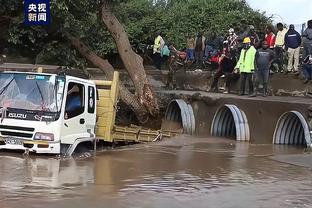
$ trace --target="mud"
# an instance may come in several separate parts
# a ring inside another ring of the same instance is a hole
[[[258,145],[246,143],[238,143],[232,140],[217,138],[193,138],[181,135],[179,138],[153,143],[136,145],[121,149],[106,151],[85,159],[59,159],[47,156],[31,156],[25,159],[18,153],[0,153],[0,208],[31,208],[42,207],[51,208],[64,207],[68,208],[89,207],[196,207],[249,207],[312,207],[312,176],[311,167],[312,155],[304,153],[303,147],[289,146]]]

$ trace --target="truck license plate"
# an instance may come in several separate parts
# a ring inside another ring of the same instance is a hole
[[[6,144],[17,145],[23,145],[23,141],[18,139],[9,138],[5,138],[4,140]]]

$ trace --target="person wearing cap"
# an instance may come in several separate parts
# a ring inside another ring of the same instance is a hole
[[[287,71],[289,72],[293,71],[294,73],[298,73],[299,61],[300,52],[300,48],[302,41],[301,36],[295,29],[294,25],[292,24],[291,24],[288,31],[285,35],[285,48],[287,49],[288,55],[288,64]]]
[[[283,63],[284,61],[283,54],[285,47],[285,36],[287,32],[287,30],[282,23],[277,23],[276,28],[277,26],[278,33],[277,31],[276,38],[274,48],[276,56],[276,62],[278,65],[280,71],[283,71]]]
[[[253,97],[257,96],[258,88],[259,84],[261,83],[263,87],[263,92],[262,96],[265,97],[267,96],[267,89],[270,71],[270,66],[272,63],[274,59],[275,54],[272,50],[268,49],[268,45],[266,41],[262,41],[262,48],[258,49],[256,53],[256,66],[255,75],[254,94],[251,96]]]
[[[249,37],[245,37],[243,41],[243,48],[241,51],[240,56],[235,68],[235,71],[240,73],[240,90],[239,95],[244,95],[245,93],[245,89],[246,81],[248,81],[249,89],[249,95],[253,94],[253,84],[252,77],[255,70],[255,61],[256,49],[251,45],[251,41]]]
[[[236,55],[238,51],[238,37],[235,32],[233,28],[230,28],[229,30],[229,34],[226,40],[228,45],[229,50],[233,57],[236,57]]]

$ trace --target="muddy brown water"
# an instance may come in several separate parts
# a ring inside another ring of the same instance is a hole
[[[136,145],[99,153],[95,156],[84,159],[58,159],[47,156],[31,156],[25,159],[18,153],[0,153],[0,208],[13,208],[17,207],[28,208],[42,207],[47,208],[114,207],[168,207],[172,208],[179,207],[230,207],[246,208],[255,207],[312,207],[312,155],[303,153],[303,147],[263,145],[256,145],[218,138],[192,138],[182,135],[180,138],[154,143]]]

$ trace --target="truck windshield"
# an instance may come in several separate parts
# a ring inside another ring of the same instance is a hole
[[[54,112],[59,112],[63,97],[64,81],[63,79],[59,79],[57,75],[42,75],[34,74],[12,73],[0,73],[0,107],[20,109],[35,111]]]

